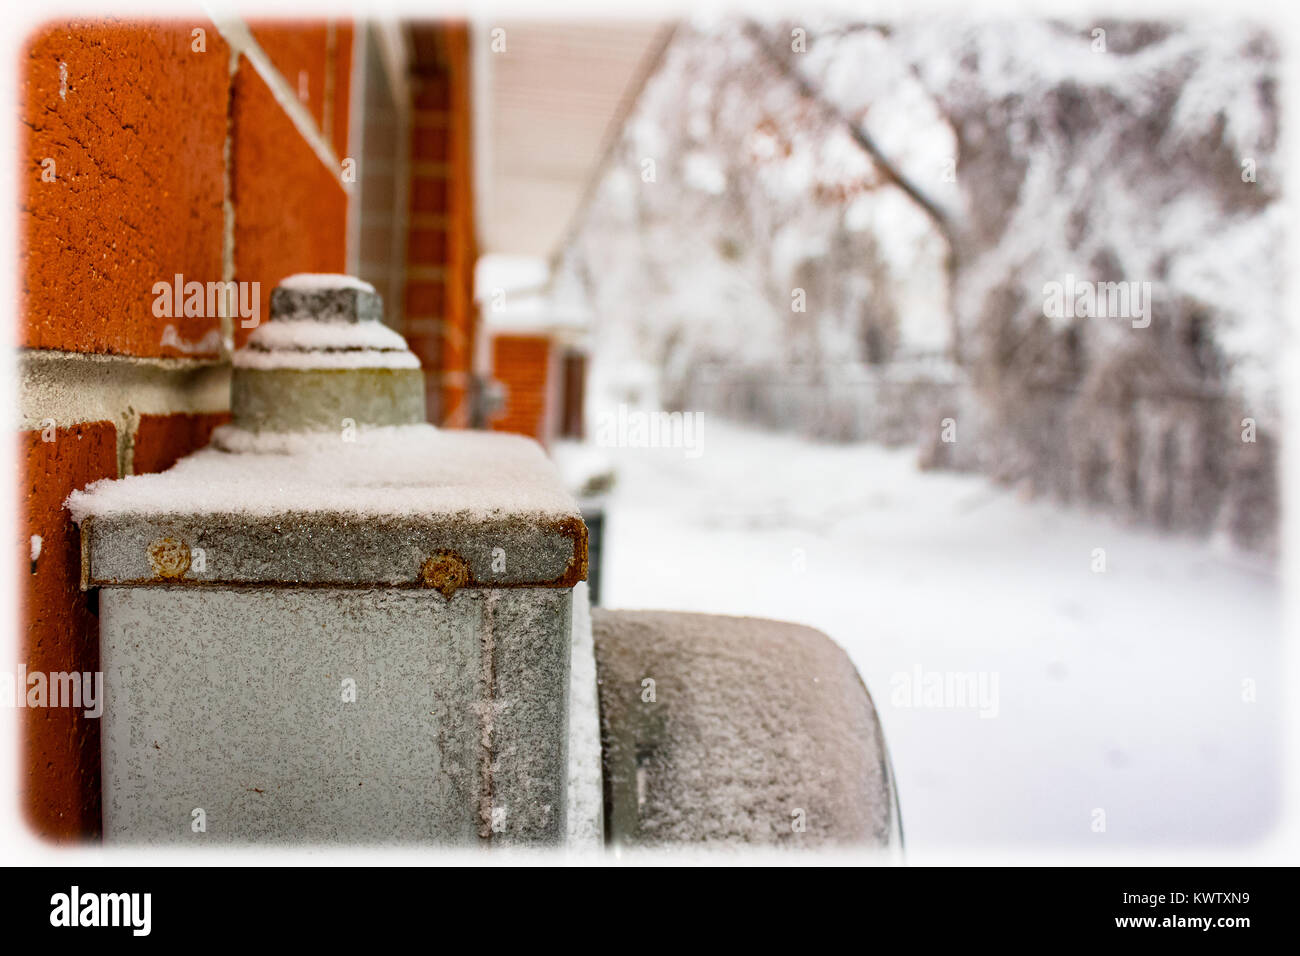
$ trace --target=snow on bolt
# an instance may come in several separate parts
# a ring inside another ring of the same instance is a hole
[[[237,428],[252,432],[335,431],[349,427],[423,423],[426,417],[424,379],[417,359],[400,335],[382,324],[382,301],[370,285],[348,276],[304,274],[289,277],[272,292],[270,321],[253,332],[246,346],[235,354],[233,361],[231,407]]]

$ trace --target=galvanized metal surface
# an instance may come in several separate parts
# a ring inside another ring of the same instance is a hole
[[[571,592],[553,589],[461,590],[449,601],[430,591],[112,587],[101,591],[102,654],[107,702],[103,719],[104,835],[109,843],[346,843],[555,844],[565,835]]]
[[[337,431],[347,422],[378,426],[406,424],[425,420],[425,381],[421,369],[381,368],[342,369],[257,369],[236,367],[234,371],[231,392],[231,409],[235,420],[251,431],[286,431],[298,429]]]
[[[569,719],[573,587],[587,574],[587,529],[537,444],[515,436],[444,433],[424,423],[424,382],[420,369],[391,364],[402,349],[359,327],[380,317],[379,298],[347,277],[299,276],[273,293],[273,320],[290,320],[234,365],[233,425],[220,430],[214,447],[188,456],[167,472],[96,484],[68,500],[82,533],[82,587],[100,587],[100,643],[107,688],[102,730],[105,839],[110,842],[278,842],[556,844],[565,839],[569,736],[592,737]],[[592,675],[589,627],[578,662]],[[576,775],[592,790],[590,767]],[[584,705],[595,705],[584,680]]]
[[[271,518],[215,514],[175,515],[110,515],[82,520],[83,588],[116,585],[149,585],[431,588],[442,591],[441,578],[426,570],[434,556],[455,556],[465,574],[452,588],[572,587],[587,574],[587,531],[578,516],[549,520],[504,517],[479,520],[458,516],[389,519],[339,514],[293,513]],[[202,552],[202,568],[189,556]],[[175,561],[159,560],[170,553]]]

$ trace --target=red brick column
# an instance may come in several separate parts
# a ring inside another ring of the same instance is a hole
[[[80,548],[77,533],[61,506],[66,495],[94,479],[117,476],[116,429],[111,422],[99,422],[21,433],[20,460],[18,569],[29,569],[20,586],[24,627],[20,631],[20,660],[16,669],[7,660],[4,667],[20,673],[95,672],[99,669],[98,626],[80,586]],[[63,707],[20,710],[22,727],[20,782],[26,819],[40,835],[58,839],[97,836],[101,829],[99,723],[78,710]],[[25,686],[15,690],[26,695]]]
[[[440,61],[413,75],[411,147],[410,215],[408,236],[405,335],[425,367],[430,420],[451,428],[469,425],[469,393],[476,315],[473,300],[473,271],[477,254],[473,213],[469,30],[463,23],[424,28],[434,35]]]
[[[492,337],[492,375],[505,389],[504,407],[490,424],[494,430],[524,434],[544,443],[546,439],[546,417],[551,386],[550,371],[552,360],[551,343],[547,336],[498,333]]]

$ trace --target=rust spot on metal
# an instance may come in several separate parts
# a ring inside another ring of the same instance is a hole
[[[421,569],[421,580],[424,586],[436,589],[449,601],[455,592],[469,581],[469,570],[465,561],[453,551],[439,551],[426,560]]]
[[[171,538],[162,538],[151,543],[148,548],[149,560],[156,577],[168,580],[175,580],[183,577],[190,567],[191,557],[190,548],[184,542]]]
[[[588,575],[588,530],[584,521],[579,517],[571,517],[559,520],[551,526],[556,533],[569,538],[573,545],[573,554],[564,573],[559,578],[541,585],[568,588],[574,587],[578,582],[586,580]]]
[[[196,587],[282,587],[298,589],[326,588],[333,589],[368,589],[376,586],[372,581],[334,577],[311,580],[275,580],[214,574],[198,578],[184,577],[190,569],[190,549],[176,538],[165,537],[148,545],[152,577],[136,577],[96,573],[93,552],[98,539],[113,532],[96,527],[90,516],[81,523],[81,590],[104,586],[153,586],[180,583]],[[430,587],[443,591],[442,581],[454,585],[448,594],[465,587],[508,588],[571,588],[589,576],[588,528],[577,514],[523,525],[529,536],[539,533],[567,538],[573,547],[562,572],[552,577],[531,576],[526,579],[504,582],[491,575],[488,580],[478,580],[460,553],[447,549],[434,550],[417,575],[384,585],[391,588]],[[439,569],[439,558],[450,557],[463,568],[464,580],[460,581]],[[166,551],[167,542],[183,550],[162,563],[154,550]],[[507,532],[516,533],[519,529],[507,526]],[[493,529],[489,528],[483,532],[490,535]],[[273,530],[279,532],[278,523]]]
[[[90,545],[91,539],[90,530],[93,519],[88,516],[83,521],[80,527],[79,541],[80,545],[79,551],[80,573],[80,590],[85,591],[90,588]]]

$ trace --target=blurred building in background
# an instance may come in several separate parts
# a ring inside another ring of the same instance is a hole
[[[578,304],[555,302],[547,281],[549,277],[546,261],[539,258],[495,254],[481,257],[477,271],[487,379],[483,418],[493,429],[527,434],[548,447],[555,439],[584,439],[586,382],[591,315]]]

